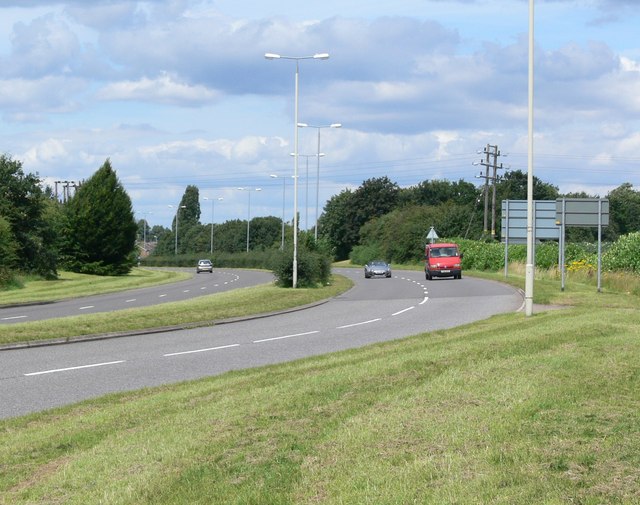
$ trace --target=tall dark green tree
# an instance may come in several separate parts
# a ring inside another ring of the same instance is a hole
[[[253,250],[264,250],[272,248],[279,248],[281,243],[282,220],[280,218],[271,216],[253,218],[250,223],[250,248]]]
[[[341,260],[348,258],[351,249],[358,239],[358,232],[352,224],[351,217],[351,210],[354,194],[350,189],[345,189],[338,194],[331,197],[325,205],[323,213],[319,219],[319,233],[330,245],[332,252],[336,259]]]
[[[527,195],[528,175],[520,170],[509,170],[498,181],[496,188],[498,207],[502,200],[527,200]],[[559,195],[559,191],[557,187],[549,183],[545,183],[535,176],[533,176],[533,200],[555,200]]]
[[[402,203],[412,205],[437,205],[448,202],[463,205],[468,204],[472,204],[480,197],[481,191],[474,185],[461,179],[458,181],[453,182],[446,180],[434,180],[421,181],[417,186],[402,189],[400,198]]]
[[[617,234],[624,235],[634,232],[640,231],[640,192],[633,189],[633,185],[627,182],[610,191],[607,196],[610,206],[610,221],[612,226]]]
[[[0,286],[1,286],[8,282],[12,277],[11,273],[17,263],[18,259],[17,251],[18,245],[13,236],[9,222],[0,215]]]
[[[66,267],[73,271],[101,275],[121,275],[129,272],[135,262],[135,243],[137,227],[134,217],[131,200],[118,179],[108,158],[99,170],[76,190],[76,194],[65,204],[65,233],[63,249],[63,256]]]
[[[16,245],[16,252],[19,262],[14,262],[12,268],[35,273],[49,278],[56,276],[56,262],[55,237],[52,228],[46,220],[45,211],[47,196],[40,186],[41,180],[37,174],[24,174],[21,163],[6,155],[0,155],[0,214],[9,224],[10,230]]]
[[[200,218],[201,212],[199,200],[199,190],[197,186],[192,185],[188,185],[185,190],[175,214],[172,223],[172,231],[174,235],[174,242],[176,234],[176,220],[178,228],[177,236],[178,240],[178,254],[183,254],[195,252],[194,245],[187,240],[187,237],[193,237],[197,232],[191,228],[200,226]],[[175,254],[175,242],[173,251]]]
[[[326,238],[331,245],[336,259],[346,259],[353,247],[359,243],[361,226],[373,218],[380,217],[396,208],[399,203],[400,188],[387,177],[366,179],[359,188],[353,192],[345,190],[333,198],[326,204],[323,215],[319,224],[319,231],[322,237]]]

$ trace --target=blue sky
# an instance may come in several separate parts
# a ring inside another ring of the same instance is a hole
[[[247,218],[248,198],[238,187],[262,189],[251,198],[251,216],[282,215],[283,186],[285,182],[285,220],[292,217],[294,62],[265,60],[265,51],[300,57],[328,51],[331,59],[300,61],[300,121],[314,125],[343,124],[341,129],[321,129],[320,207],[333,195],[373,177],[385,176],[405,187],[430,179],[464,180],[480,185],[478,162],[484,145],[499,145],[504,166],[527,171],[527,54],[528,0],[273,1],[209,0],[90,1],[0,0],[0,150],[23,162],[24,171],[39,173],[46,181],[87,179],[108,157],[132,199],[138,219],[144,217],[152,224],[170,225],[175,206],[190,183],[200,188],[203,222],[211,222],[211,201],[215,199],[215,222]],[[640,188],[640,3],[635,0],[536,0],[536,54],[535,175],[565,192],[581,191],[602,196],[626,181]],[[315,224],[317,159],[300,157],[299,206],[302,229]],[[317,153],[317,129],[300,129],[300,154]]]

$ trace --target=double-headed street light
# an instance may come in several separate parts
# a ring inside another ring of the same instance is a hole
[[[292,287],[297,288],[297,256],[298,234],[297,203],[298,158],[298,106],[299,84],[299,61],[306,59],[314,59],[325,60],[329,58],[329,53],[317,53],[311,56],[303,56],[299,57],[289,56],[285,56],[274,53],[265,53],[265,58],[270,60],[283,59],[294,60],[296,65],[295,70],[294,103],[294,214],[293,237],[294,248],[293,255],[293,264]]]
[[[308,229],[308,219],[309,197],[309,158],[315,157],[320,158],[326,155],[323,153],[319,153],[317,154],[299,154],[297,156],[306,158],[306,171],[305,182],[306,186],[305,199],[305,229]],[[294,152],[290,154],[294,157]]]
[[[213,238],[214,230],[213,232],[214,224],[214,205],[216,200],[218,201],[222,201],[223,199],[222,197],[216,198],[211,198],[211,199],[205,196],[203,200],[210,200],[211,202],[211,227],[210,248],[210,253],[213,254]]]
[[[250,228],[251,212],[250,208],[251,204],[251,195],[252,191],[258,192],[262,190],[261,188],[254,188],[254,189],[243,187],[239,187],[238,190],[241,191],[247,191],[248,195],[248,209],[247,220],[246,243],[246,252],[249,252],[250,238]]]
[[[178,231],[179,213],[180,209],[182,209],[186,208],[186,205],[181,205],[176,207],[172,205],[168,205],[169,208],[176,208],[176,214],[175,235],[175,253],[173,254],[177,255],[178,253]]]
[[[334,123],[327,125],[312,125],[304,123],[298,123],[297,126],[302,128],[306,127],[313,128],[317,128],[317,163],[316,186],[316,201],[315,218],[314,237],[317,242],[318,236],[318,214],[319,192],[319,183],[320,161],[320,130],[323,128],[341,128],[342,124],[338,123]]]
[[[281,250],[285,251],[284,250],[285,224],[285,200],[286,186],[285,188],[286,178],[282,177],[275,174],[270,174],[270,178],[282,178],[283,183],[282,196],[282,207],[281,240]]]
[[[146,244],[147,240],[147,232],[146,234],[147,228],[147,221],[145,216],[151,214],[153,214],[153,212],[141,212],[139,213],[143,215],[143,250],[146,254],[147,248]]]

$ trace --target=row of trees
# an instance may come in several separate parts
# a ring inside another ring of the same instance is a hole
[[[234,253],[240,253],[247,250],[247,220],[230,220],[220,224],[213,224],[213,231],[211,223],[206,224],[200,223],[201,213],[199,190],[196,186],[188,185],[177,208],[178,233],[176,241],[176,215],[173,219],[171,229],[152,227],[144,220],[139,220],[137,225],[138,237],[144,237],[146,228],[150,230],[150,235],[154,241],[153,256],[165,256],[176,255],[176,242],[178,255],[204,253],[212,250],[212,240],[215,252]],[[249,246],[251,250],[262,251],[273,248],[279,248],[282,242],[282,219],[272,216],[252,218],[249,224]],[[285,224],[285,233],[291,238],[292,228]]]
[[[155,243],[154,256],[171,256],[175,254],[176,216],[170,229],[159,226],[150,227],[146,220],[135,221],[130,199],[118,180],[109,160],[64,203],[58,201],[37,175],[23,173],[21,162],[2,154],[0,158],[0,283],[4,283],[12,271],[34,272],[44,277],[56,277],[58,268],[97,274],[121,274],[129,271],[140,252],[136,247],[136,237]],[[419,259],[428,230],[433,225],[440,236],[476,239],[486,238],[483,228],[483,190],[465,181],[430,180],[403,189],[387,177],[367,179],[355,190],[345,189],[327,202],[319,221],[320,246],[312,243],[312,233],[302,232],[300,242],[330,253],[334,259],[346,259],[355,251],[361,254],[363,249],[397,263]],[[189,185],[186,189],[178,209],[178,254],[205,254],[213,248],[216,253],[243,253],[246,249],[247,221],[233,220],[220,224],[202,223],[198,187]],[[626,182],[606,195],[610,202],[610,225],[605,230],[605,239],[614,240],[619,236],[640,230],[640,193]],[[292,246],[292,226],[276,217],[254,217],[250,222],[250,250],[269,251],[281,248],[283,229],[286,249]],[[496,187],[497,201],[526,199],[528,177],[520,171],[511,171],[498,181]],[[534,177],[533,195],[535,200],[553,200],[559,197],[594,197],[585,193],[561,195],[556,187]],[[569,240],[594,240],[594,230],[571,228]]]
[[[484,226],[484,200],[483,189],[461,180],[455,182],[439,180],[425,181],[409,188],[401,188],[387,177],[366,180],[357,190],[346,189],[329,200],[319,221],[319,235],[329,242],[337,260],[347,259],[356,247],[370,248],[370,253],[397,262],[412,261],[419,258],[429,230],[433,225],[440,237],[457,237],[477,239],[488,239]],[[604,229],[604,240],[615,241],[619,236],[640,230],[640,192],[634,190],[631,184],[625,183],[607,194],[610,205],[610,225]],[[527,175],[519,170],[507,172],[496,185],[496,199],[499,205],[502,200],[527,200]],[[554,200],[560,197],[577,198],[595,198],[599,196],[582,193],[560,194],[558,188],[534,176],[533,200]],[[597,230],[590,228],[569,228],[566,237],[570,241],[594,241],[597,237]],[[500,237],[500,209],[497,209],[496,238]]]

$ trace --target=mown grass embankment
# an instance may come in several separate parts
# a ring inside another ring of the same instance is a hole
[[[0,503],[224,504],[346,504],[359,503],[507,504],[556,503],[607,504],[640,503],[640,314],[637,296],[595,292],[592,286],[569,284],[563,293],[543,279],[535,283],[537,292],[548,290],[550,303],[574,303],[574,307],[527,316],[509,313],[467,326],[287,364],[225,374],[219,377],[107,397],[35,415],[0,422]]]

